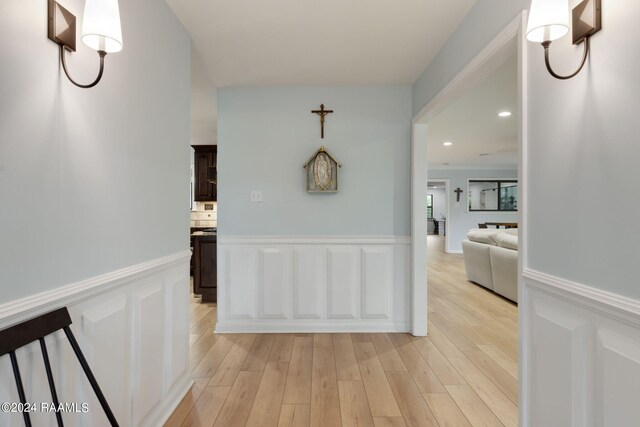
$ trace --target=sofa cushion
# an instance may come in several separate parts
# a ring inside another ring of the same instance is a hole
[[[468,279],[493,291],[493,281],[491,269],[490,249],[497,247],[467,240],[462,240],[462,245],[464,256],[465,268]]]
[[[495,246],[497,245],[496,241],[496,237],[497,231],[494,229],[471,229],[467,234],[468,240],[479,243],[482,243]]]
[[[514,250],[518,251],[518,236],[505,233],[506,232],[498,232],[495,238],[497,246],[499,246],[508,249]]]
[[[518,234],[518,229],[516,228],[511,228],[509,229],[505,229],[500,231],[502,232],[510,235],[514,235],[517,236]]]
[[[489,247],[490,251],[490,259],[494,292],[495,292],[515,302],[518,302],[518,252],[513,250],[508,249],[501,247]]]

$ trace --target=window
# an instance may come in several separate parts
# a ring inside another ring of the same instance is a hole
[[[518,209],[517,205],[518,201],[518,184],[516,180],[469,180],[468,191],[468,204],[470,212],[477,211],[483,211],[516,212]]]
[[[433,219],[433,196],[432,194],[428,194],[427,197],[427,218],[429,219]]]

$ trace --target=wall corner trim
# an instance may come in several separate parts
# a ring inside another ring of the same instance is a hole
[[[624,322],[636,327],[640,326],[640,300],[634,299],[551,275],[531,269],[525,269],[523,272],[523,277],[528,287],[532,288],[581,306],[590,310],[598,312],[609,317],[613,317]]]
[[[127,285],[139,278],[157,271],[163,270],[184,262],[187,262],[191,254],[189,250],[185,250],[166,256],[90,278],[74,283],[5,303],[0,306],[0,329],[4,329],[20,322],[58,308],[70,305]]]
[[[392,244],[411,245],[411,236],[218,236],[218,245],[251,244],[275,244],[290,245],[301,244],[306,245],[313,244],[317,245],[346,244],[356,245],[369,244],[380,244],[385,245]]]

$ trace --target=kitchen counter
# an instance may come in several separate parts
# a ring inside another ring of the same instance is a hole
[[[214,232],[204,231],[196,231],[191,234],[191,237],[217,237],[217,232],[213,231]]]

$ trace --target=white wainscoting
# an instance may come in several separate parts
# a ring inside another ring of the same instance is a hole
[[[531,427],[606,426],[637,426],[640,420],[640,301],[634,300],[531,270],[525,270],[523,274],[523,290],[527,306],[520,309],[524,316],[523,375],[526,379],[525,402],[528,406],[526,425]]]
[[[409,275],[410,237],[230,237],[218,236],[218,319],[215,332],[406,332],[410,330],[410,288]]]
[[[73,323],[71,327],[117,419],[121,426],[161,426],[193,383],[188,372],[189,294],[189,250],[23,299],[0,306],[0,329],[61,307],[68,307]],[[63,333],[59,332],[46,338],[60,401],[68,403],[89,403],[89,412],[82,415],[64,414],[65,425],[108,426],[108,422]],[[31,402],[51,402],[40,349],[37,343],[20,349],[17,354],[27,398]],[[8,354],[0,358],[0,402],[19,402]],[[0,426],[24,426],[21,414],[0,413]],[[56,426],[53,414],[36,413],[32,417],[33,425]]]

